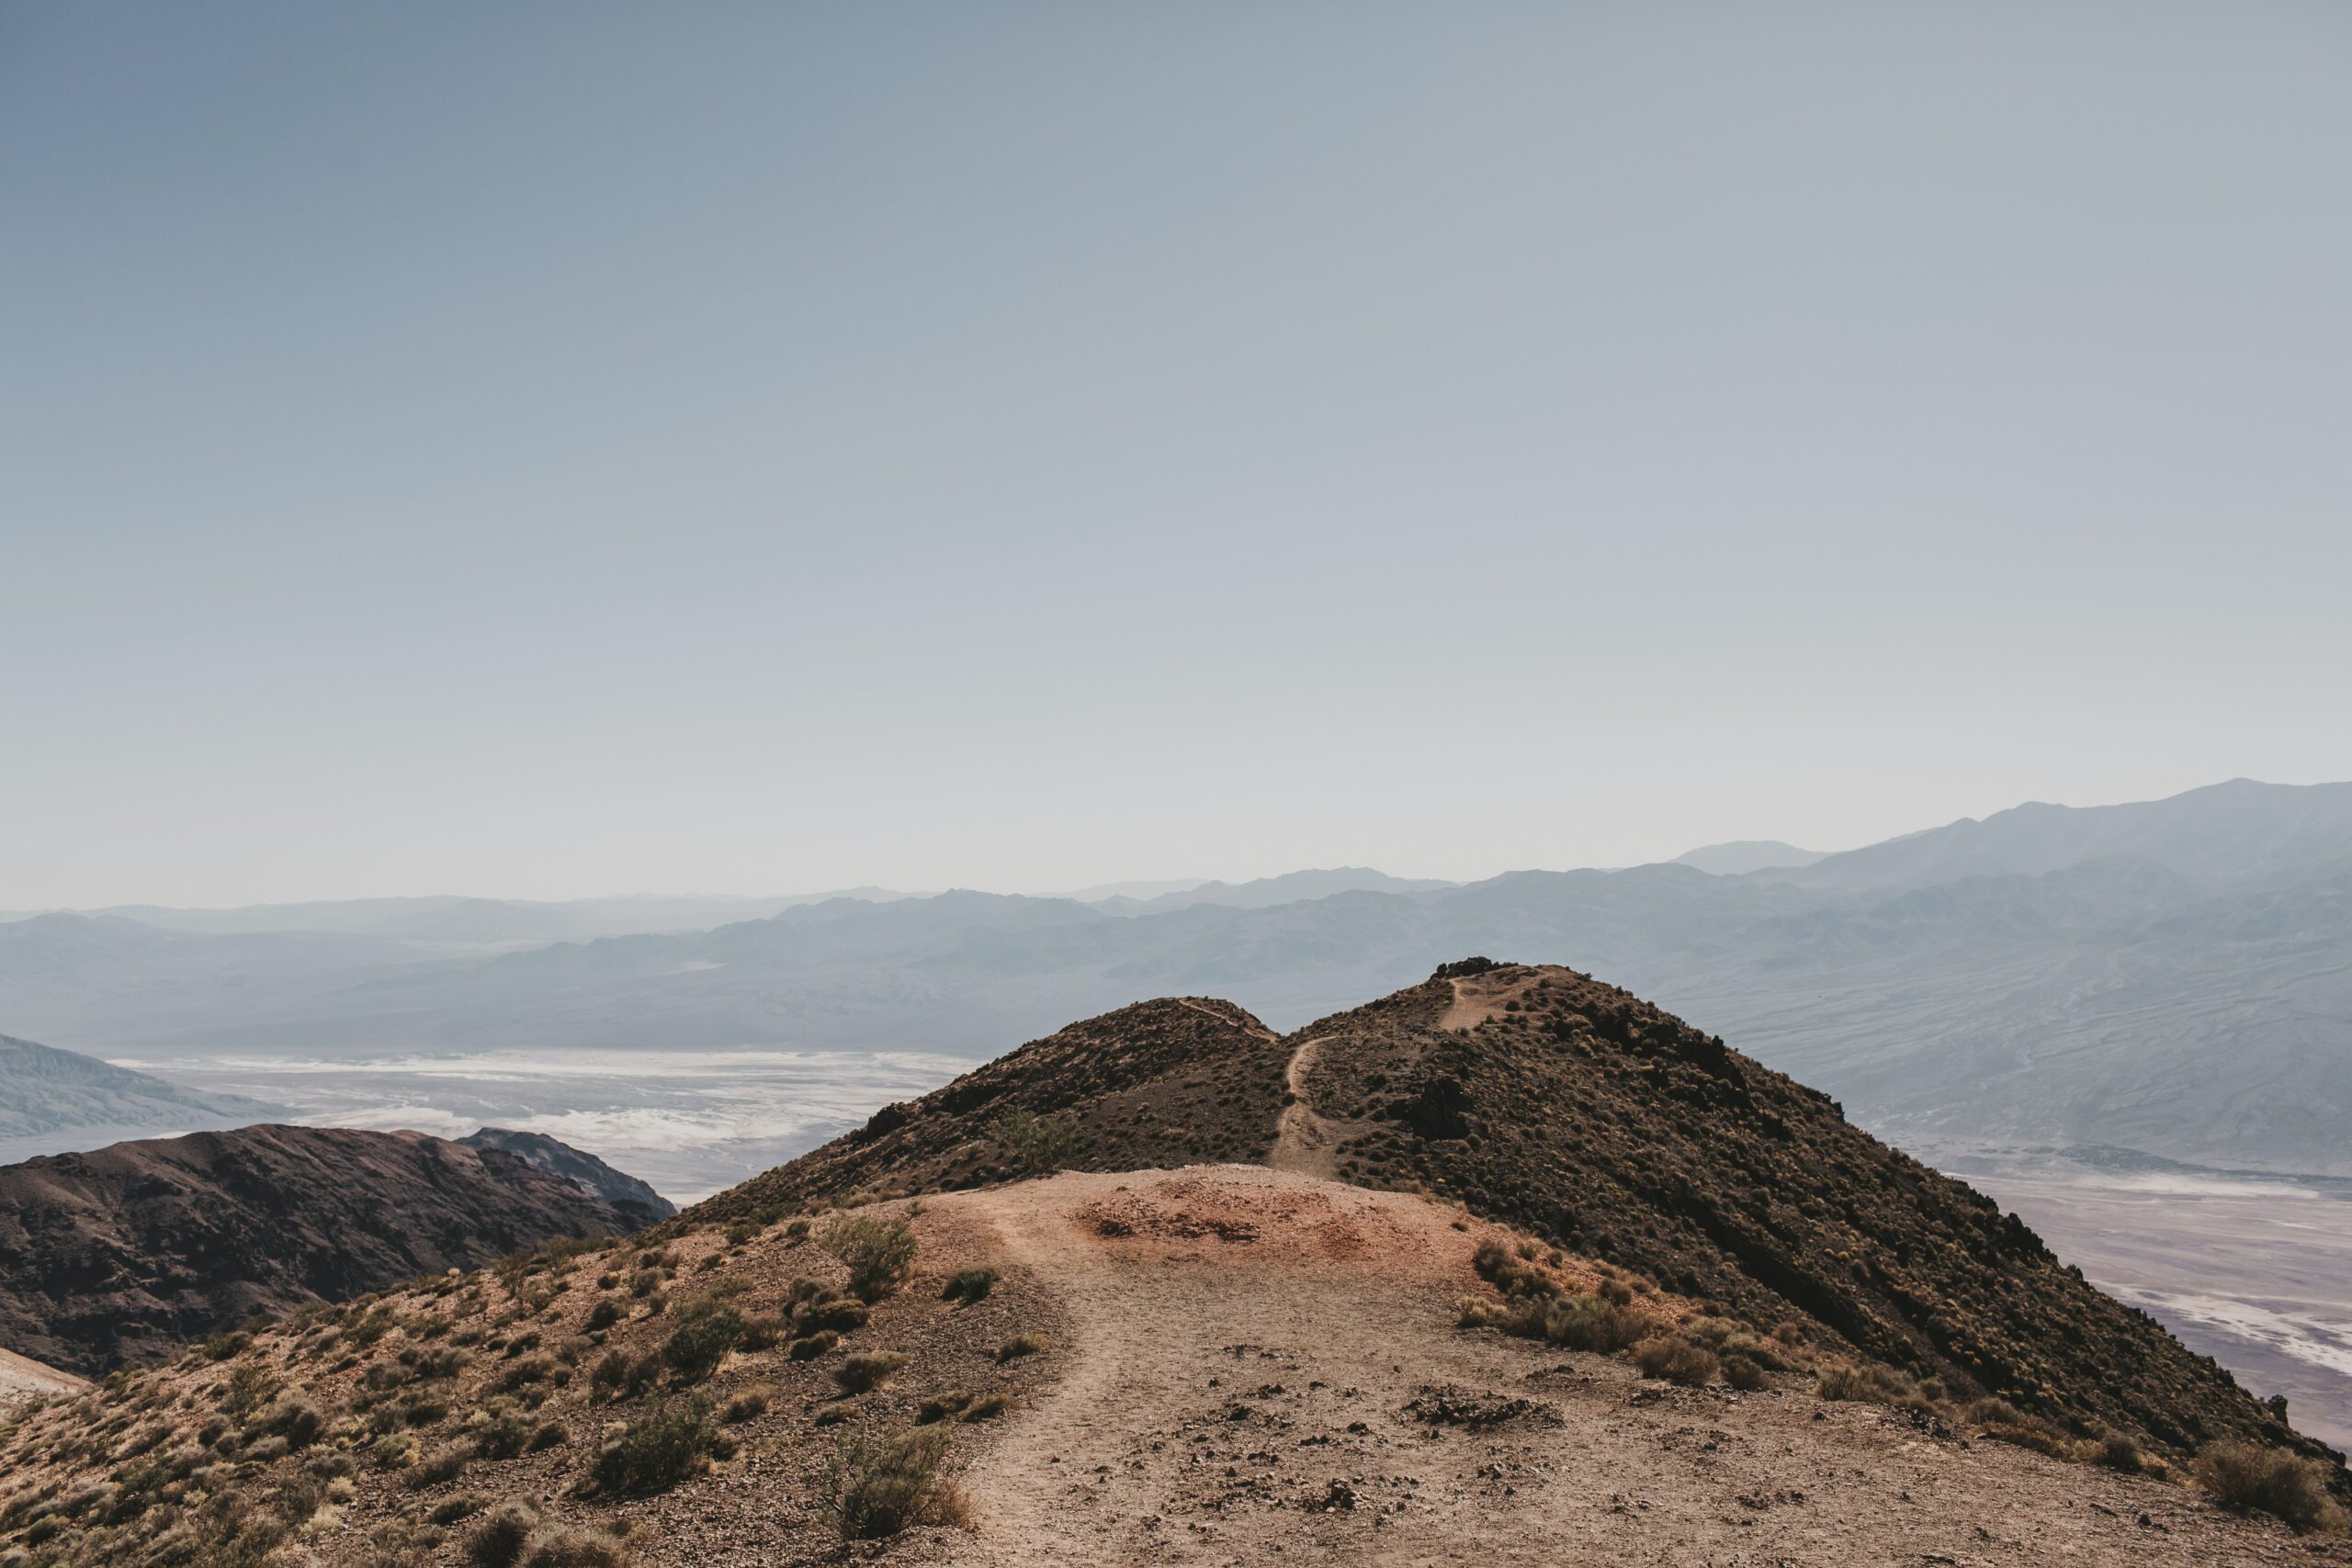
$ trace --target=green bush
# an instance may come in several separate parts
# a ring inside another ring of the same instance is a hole
[[[910,1274],[917,1245],[910,1224],[903,1218],[890,1218],[873,1213],[859,1213],[836,1219],[820,1239],[820,1247],[848,1269],[850,1291],[865,1303],[876,1302],[893,1293]]]
[[[628,1427],[599,1452],[592,1471],[596,1486],[606,1494],[639,1495],[666,1491],[701,1470],[713,1446],[714,1432],[707,1404],[698,1396],[672,1401]]]
[[[741,1337],[746,1325],[742,1314],[733,1306],[713,1297],[704,1296],[693,1299],[677,1310],[675,1327],[662,1347],[662,1357],[679,1383],[691,1384],[710,1377]]]
[[[989,1294],[998,1278],[997,1271],[991,1267],[978,1266],[959,1270],[947,1280],[942,1292],[942,1299],[966,1304],[978,1302]]]
[[[938,1470],[946,1450],[945,1428],[929,1427],[879,1439],[862,1433],[843,1434],[828,1462],[824,1479],[825,1512],[844,1540],[886,1539],[917,1523],[964,1524],[969,1513],[959,1493],[939,1482]]]
[[[1048,1176],[1063,1168],[1078,1145],[1076,1128],[1062,1117],[1041,1117],[1026,1110],[1015,1108],[1000,1114],[989,1123],[989,1132],[1016,1167],[1032,1176]]]

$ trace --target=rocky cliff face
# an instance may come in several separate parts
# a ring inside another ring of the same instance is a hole
[[[345,1299],[421,1275],[474,1267],[555,1235],[617,1235],[637,1222],[573,1182],[499,1150],[478,1150],[423,1134],[266,1125],[167,1139],[122,1143],[88,1154],[47,1156],[0,1168],[0,1347],[80,1375],[99,1375],[119,1362],[156,1359],[254,1315],[311,1301]]]

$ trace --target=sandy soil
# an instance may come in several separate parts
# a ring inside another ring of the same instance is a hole
[[[1536,1564],[2253,1564],[2344,1561],[2342,1540],[2316,1543],[2214,1511],[2184,1488],[2053,1461],[1990,1441],[1929,1436],[1883,1407],[1820,1403],[1796,1382],[1753,1395],[1645,1384],[1623,1363],[1453,1327],[1453,1301],[1476,1285],[1468,1259],[1486,1226],[1455,1229],[1449,1212],[1420,1201],[1257,1168],[1223,1166],[1113,1176],[1080,1175],[937,1199],[937,1216],[970,1222],[973,1239],[1057,1298],[1069,1339],[1056,1354],[1057,1381],[972,1454],[964,1482],[981,1509],[978,1530],[924,1554],[989,1564],[1314,1562]]]
[[[89,1386],[84,1380],[0,1348],[0,1407],[26,1399],[62,1393],[76,1393]]]

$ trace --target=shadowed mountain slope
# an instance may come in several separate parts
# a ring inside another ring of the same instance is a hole
[[[497,1149],[479,1151],[424,1134],[269,1125],[120,1144],[93,1153],[47,1156],[0,1168],[0,1346],[76,1374],[98,1375],[120,1361],[153,1359],[254,1315],[318,1300],[339,1301],[421,1275],[476,1266],[553,1235],[622,1234],[635,1224],[577,1184]]]
[[[691,1210],[702,1218],[752,1214],[782,1203],[871,1189],[914,1190],[964,1187],[1025,1174],[1038,1165],[1114,1171],[1216,1161],[1255,1162],[1265,1158],[1283,1104],[1288,1047],[1255,1018],[1232,1003],[1201,998],[1162,998],[1121,1009],[1029,1043],[919,1100],[886,1108],[855,1131]],[[1007,1116],[1044,1117],[1057,1146],[1024,1155]]]
[[[599,1158],[543,1134],[486,1127],[456,1141],[476,1150],[496,1149],[521,1158],[537,1167],[574,1182],[585,1191],[612,1204],[622,1215],[637,1224],[648,1224],[674,1215],[676,1207],[643,1180],[618,1170]]]
[[[2083,1434],[2111,1427],[2179,1456],[2222,1436],[2326,1450],[2298,1438],[2211,1359],[2191,1355],[2152,1319],[2098,1292],[1991,1201],[1852,1127],[1834,1102],[1620,989],[1564,968],[1469,962],[1442,967],[1431,980],[1272,1041],[1230,1005],[1193,1000],[1144,1003],[1062,1031],[688,1213],[687,1219],[731,1218],[794,1199],[972,1186],[1027,1169],[1002,1131],[1007,1111],[1030,1111],[1063,1131],[1054,1163],[1094,1172],[1238,1159],[1376,1187],[1424,1191],[1656,1280],[1768,1331],[1785,1322],[1965,1397],[1991,1393]]]

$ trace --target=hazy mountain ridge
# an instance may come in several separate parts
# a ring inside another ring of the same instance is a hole
[[[64,1128],[165,1126],[185,1132],[234,1124],[266,1116],[273,1109],[262,1101],[189,1090],[150,1075],[119,1067],[96,1058],[0,1034],[0,1140],[22,1138]]]
[[[595,1046],[720,1048],[753,1043],[981,1053],[1053,1024],[1155,994],[1232,994],[1280,1028],[1409,982],[1446,953],[1500,950],[1603,970],[1840,1097],[1864,1123],[1922,1145],[1978,1139],[2132,1145],[2177,1158],[2318,1170],[2352,1169],[2335,1126],[2352,1111],[2352,785],[2282,786],[2239,782],[2138,807],[2020,808],[1787,869],[1724,876],[1670,863],[1620,871],[1519,872],[1468,885],[1400,893],[1358,890],[1253,908],[1199,902],[1121,914],[1073,900],[961,891],[885,904],[838,897],[696,932],[612,937],[477,960],[267,971],[197,990],[144,984],[136,973],[77,981],[0,979],[0,1009],[54,1037],[139,1055],[299,1048],[310,1053]],[[145,939],[89,921],[135,972]]]

